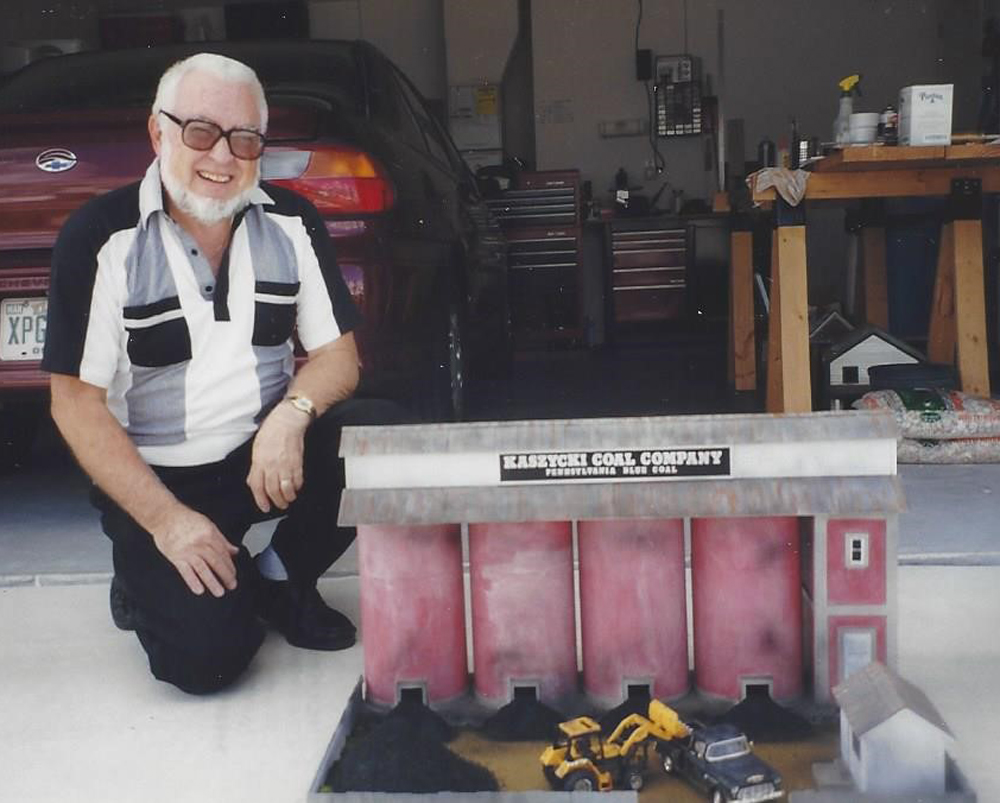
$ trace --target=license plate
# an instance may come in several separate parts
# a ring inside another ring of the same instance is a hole
[[[7,298],[0,301],[0,359],[11,361],[41,360],[46,330],[47,298]]]

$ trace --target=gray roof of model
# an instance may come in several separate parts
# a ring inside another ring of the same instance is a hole
[[[904,495],[898,477],[843,477],[719,480],[693,480],[681,482],[617,482],[576,484],[402,489],[347,489],[343,492],[339,520],[340,525],[421,525],[453,523],[623,519],[649,519],[714,516],[795,516],[886,517],[904,508]]]
[[[954,738],[943,718],[924,692],[898,675],[880,662],[873,662],[833,688],[833,695],[855,733],[861,735],[883,723],[902,710],[910,710],[935,727]]]
[[[469,423],[344,427],[339,454],[343,457],[441,452],[601,449],[612,443],[635,443],[654,442],[679,446],[713,443],[775,443],[899,437],[894,416],[884,411],[830,412],[798,414],[743,414],[473,422]]]
[[[458,484],[424,487],[348,487],[343,493],[338,523],[343,525],[370,524],[418,525],[475,522],[676,518],[695,516],[891,516],[904,508],[904,495],[897,475],[859,474],[850,476],[689,479],[682,481],[622,481],[496,485]],[[741,444],[817,443],[817,449],[846,441],[891,441],[893,450],[898,431],[893,416],[884,410],[775,415],[763,414],[577,419],[347,427],[343,430],[340,453],[345,459],[418,455],[424,456],[528,451],[605,449],[614,444],[652,444],[678,447],[724,443],[738,448]]]

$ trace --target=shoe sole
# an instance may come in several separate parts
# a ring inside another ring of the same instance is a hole
[[[291,645],[298,648],[319,651],[339,651],[347,649],[353,646],[356,642],[356,635],[352,633],[348,636],[328,642],[320,643],[310,641],[293,636],[285,635],[286,641]]]

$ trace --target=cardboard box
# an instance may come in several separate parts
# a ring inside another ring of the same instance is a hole
[[[953,84],[941,84],[939,85],[916,85],[903,88],[899,96],[899,145],[950,145],[951,139]]]

